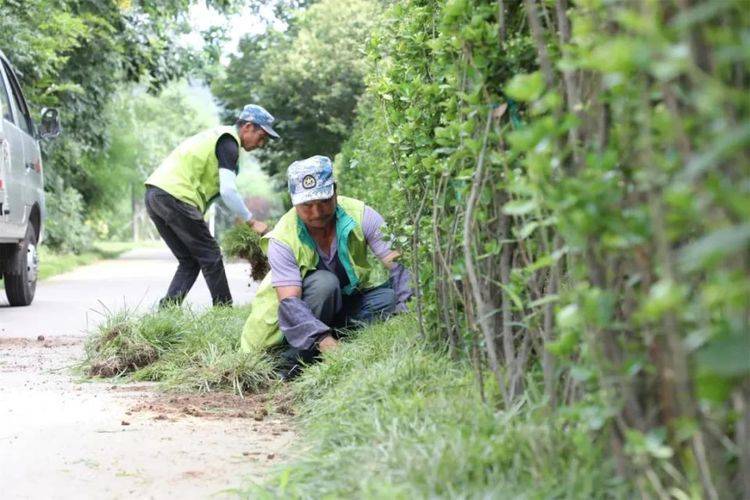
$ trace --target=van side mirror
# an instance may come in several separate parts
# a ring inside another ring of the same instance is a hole
[[[53,108],[44,108],[42,111],[41,122],[39,128],[39,135],[41,139],[53,139],[60,135],[61,131],[61,127],[59,118],[59,114],[57,110]]]

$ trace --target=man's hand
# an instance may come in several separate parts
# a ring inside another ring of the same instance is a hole
[[[321,353],[327,352],[337,348],[339,344],[337,340],[330,335],[326,335],[323,339],[318,342],[318,348]]]
[[[253,230],[258,234],[263,235],[267,233],[269,229],[268,225],[263,222],[253,219],[246,222],[250,227]]]
[[[382,264],[389,270],[391,270],[398,264],[396,261],[401,255],[399,251],[392,251],[381,259]]]

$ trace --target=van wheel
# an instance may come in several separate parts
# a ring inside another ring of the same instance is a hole
[[[37,239],[36,232],[32,224],[28,224],[26,236],[22,242],[14,246],[7,258],[4,277],[6,293],[10,306],[26,306],[31,304],[35,294],[38,272],[38,264]]]

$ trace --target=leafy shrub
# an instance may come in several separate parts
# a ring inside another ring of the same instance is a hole
[[[91,247],[93,234],[90,227],[85,223],[84,214],[86,209],[81,194],[74,188],[58,183],[54,188],[46,193],[47,216],[45,226],[45,242],[50,248],[63,253],[74,253],[79,254]]]
[[[601,407],[593,411],[604,432],[591,436],[609,444],[609,450],[643,497],[692,496],[723,498],[750,485],[750,448],[745,436],[749,418],[735,419],[736,409],[750,406],[749,317],[750,311],[748,148],[750,141],[747,54],[741,50],[749,12],[741,0],[708,0],[694,5],[672,0],[657,2],[606,2],[451,0],[408,0],[393,3],[372,38],[367,94],[361,99],[353,134],[336,162],[343,192],[380,206],[395,232],[409,236],[408,256],[419,279],[417,334],[476,365],[476,374],[489,367],[490,379],[480,379],[492,405],[507,411],[538,388],[527,379],[539,373],[551,408],[568,412],[592,397]]]

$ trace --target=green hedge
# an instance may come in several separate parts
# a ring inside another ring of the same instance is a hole
[[[589,400],[588,417],[598,423],[590,437],[608,446],[620,476],[630,478],[644,496],[686,495],[725,498],[750,485],[750,445],[744,436],[750,428],[750,327],[750,228],[748,53],[743,42],[750,15],[741,0],[647,2],[555,1],[409,0],[392,5],[371,43],[367,94],[362,100],[354,133],[336,161],[342,194],[362,197],[385,213],[420,281],[416,307],[419,335],[476,365],[481,387],[490,403],[508,411],[535,389],[528,377],[539,377],[550,405],[558,414]]]

